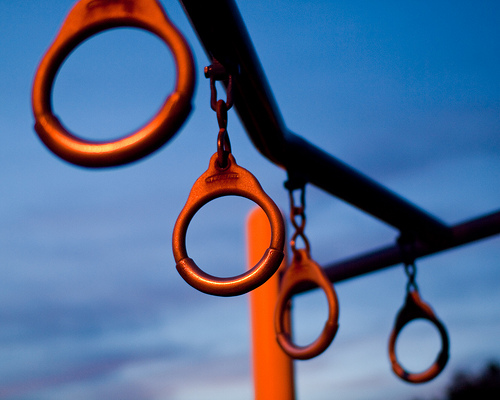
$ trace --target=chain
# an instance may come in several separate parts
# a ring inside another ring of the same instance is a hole
[[[300,192],[300,204],[298,205],[295,204],[294,192],[294,188],[289,188],[290,206],[290,219],[295,231],[290,241],[290,245],[294,254],[297,250],[296,245],[297,238],[300,237],[303,241],[305,245],[305,248],[308,253],[310,252],[310,246],[309,241],[305,235],[304,230],[306,221],[305,210],[305,184],[299,188]]]
[[[413,288],[413,290],[418,291],[418,287],[416,283],[416,266],[414,262],[412,263],[405,263],[404,267],[406,275],[407,275],[408,279],[407,287],[406,288],[407,292],[410,292]]]
[[[414,251],[415,243],[415,238],[411,235],[401,235],[398,241],[402,254],[404,266],[405,273],[408,278],[407,287],[406,287],[408,294],[412,289],[418,292],[418,287],[416,283],[416,274],[417,270],[416,268]]]
[[[205,76],[210,79],[210,85],[211,95],[210,104],[212,109],[216,111],[219,128],[219,131],[217,141],[217,152],[218,156],[217,163],[218,167],[225,170],[229,165],[228,158],[231,151],[231,147],[229,137],[227,130],[227,123],[228,119],[227,114],[228,110],[232,107],[233,103],[232,96],[232,75],[227,74],[226,70],[219,62],[215,61],[212,65],[205,67]],[[221,80],[227,81],[227,96],[226,101],[221,99],[217,100],[217,96],[216,81],[223,81]]]
[[[205,77],[210,79],[211,98],[210,102],[212,110],[217,111],[217,102],[218,104],[217,96],[216,81],[227,81],[227,86],[226,92],[227,94],[226,101],[227,111],[231,108],[233,104],[232,88],[233,80],[233,76],[227,73],[226,68],[220,63],[216,60],[214,60],[214,63],[204,68]]]
[[[219,131],[217,141],[217,152],[218,156],[217,163],[219,168],[224,169],[229,166],[228,157],[231,152],[231,146],[227,129],[227,110],[226,103],[222,100],[218,100],[216,110],[219,127]]]

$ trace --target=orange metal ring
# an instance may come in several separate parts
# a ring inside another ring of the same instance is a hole
[[[324,273],[320,266],[311,259],[307,249],[299,249],[295,251],[293,259],[289,267],[285,270],[280,285],[280,290],[275,311],[275,330],[278,343],[285,353],[287,353],[291,358],[304,360],[315,357],[327,349],[333,340],[338,330],[338,321],[339,313],[338,300],[333,286]],[[328,314],[328,318],[320,335],[315,341],[306,346],[299,346],[293,343],[291,339],[291,335],[287,332],[285,324],[285,314],[287,306],[293,295],[295,290],[304,283],[312,283],[320,287],[324,292],[327,299],[329,309]]]
[[[411,383],[423,383],[431,380],[437,376],[445,367],[449,358],[449,338],[445,327],[437,317],[431,307],[421,299],[417,290],[411,290],[407,295],[405,304],[398,313],[389,341],[389,356],[394,373],[404,380]],[[416,319],[424,319],[430,321],[438,330],[441,337],[442,348],[435,361],[427,370],[419,373],[414,373],[406,371],[400,364],[397,359],[395,349],[397,338],[404,326]]]
[[[265,193],[256,178],[247,170],[237,165],[232,153],[228,155],[228,166],[224,168],[217,167],[218,154],[216,153],[211,157],[209,168],[197,179],[192,188],[187,201],[176,222],[173,233],[173,252],[178,272],[188,284],[202,292],[213,295],[222,296],[234,296],[246,293],[261,285],[277,271],[284,256],[283,250],[284,248],[285,234],[283,218],[279,209],[269,196]],[[269,220],[271,228],[271,243],[261,259],[252,269],[238,276],[227,278],[214,277],[201,270],[192,259],[188,257],[185,240],[188,227],[191,220],[199,209],[204,205],[217,198],[232,195],[248,198],[258,204],[265,212]]]
[[[89,167],[105,167],[121,165],[140,159],[161,147],[172,137],[185,121],[191,109],[191,101],[195,85],[194,62],[190,49],[184,38],[168,18],[157,0],[80,0],[70,11],[54,41],[45,54],[40,63],[34,79],[32,91],[32,105],[35,121],[35,130],[43,142],[50,150],[63,159],[77,165]],[[51,99],[53,83],[60,67],[67,56],[82,42],[98,32],[117,27],[134,27],[146,30],[156,35],[171,49],[176,65],[176,83],[174,91],[167,98],[156,115],[140,129],[129,135],[114,141],[106,142],[91,141],[80,138],[68,131],[53,113]]]

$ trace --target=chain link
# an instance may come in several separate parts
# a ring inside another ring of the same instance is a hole
[[[410,292],[412,289],[418,291],[418,287],[416,283],[416,272],[417,272],[415,263],[414,262],[412,263],[405,263],[404,267],[406,275],[407,275],[408,279],[407,287],[406,288],[407,292]]]
[[[296,205],[294,195],[293,196],[294,189],[289,189],[290,205],[290,219],[295,231],[290,241],[290,245],[293,252],[295,253],[297,250],[296,243],[297,245],[297,238],[300,237],[304,242],[307,253],[310,253],[310,246],[309,241],[305,235],[304,230],[306,221],[305,210],[305,186],[299,187],[300,193],[300,205]]]
[[[210,83],[211,95],[210,102],[212,110],[217,111],[217,105],[218,101],[217,96],[216,81],[223,81],[227,82],[226,89],[226,101],[225,101],[227,109],[228,110],[232,107],[233,103],[232,89],[233,81],[233,76],[227,72],[226,68],[222,64],[216,60],[214,60],[214,63],[204,68],[205,77],[210,79]]]
[[[219,130],[217,141],[217,152],[218,156],[217,161],[217,166],[223,170],[229,166],[228,158],[231,153],[231,147],[227,127],[228,120],[227,111],[231,108],[233,103],[232,96],[232,76],[228,74],[223,66],[219,62],[215,62],[211,66],[205,67],[205,76],[210,79],[211,101],[210,100],[211,108],[216,111]],[[227,95],[226,101],[221,99],[217,100],[217,96],[216,81],[219,81],[223,80],[228,82],[226,91]]]

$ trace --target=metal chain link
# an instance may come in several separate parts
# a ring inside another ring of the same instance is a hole
[[[408,279],[407,287],[406,288],[407,292],[410,292],[412,288],[413,290],[418,291],[418,287],[416,283],[416,271],[417,273],[415,262],[411,263],[405,263],[404,267],[406,275],[407,275]]]
[[[226,73],[224,66],[217,62],[205,68],[205,76],[210,79],[211,100],[210,103],[212,109],[216,111],[219,128],[219,131],[217,139],[217,155],[218,153],[217,166],[223,170],[229,166],[228,159],[230,153],[231,155],[231,147],[229,137],[227,130],[227,121],[228,123],[227,111],[231,108],[233,103],[232,96],[232,76]],[[217,91],[215,82],[223,80],[228,81],[226,93],[227,93],[226,101],[221,99],[217,100]]]
[[[305,235],[304,230],[306,221],[305,210],[305,186],[299,187],[300,193],[300,205],[296,205],[293,193],[295,189],[289,189],[290,205],[290,219],[295,231],[291,238],[290,243],[291,248],[294,253],[297,251],[296,244],[297,238],[300,237],[304,242],[306,251],[310,254],[310,246],[309,241]]]

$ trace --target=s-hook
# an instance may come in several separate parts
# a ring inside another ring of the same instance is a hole
[[[168,18],[159,1],[155,0],[81,0],[76,3],[67,16],[57,36],[40,62],[34,79],[32,91],[32,105],[35,121],[35,129],[40,138],[49,149],[61,158],[73,164],[88,167],[104,167],[117,166],[135,161],[162,147],[177,131],[182,125],[191,111],[191,101],[195,84],[194,63],[190,49],[183,36]],[[125,137],[109,142],[99,142],[82,139],[68,131],[53,113],[51,101],[53,84],[58,71],[64,60],[77,46],[90,37],[102,31],[118,27],[134,27],[146,30],[158,36],[171,50],[176,66],[176,82],[174,91],[167,97],[157,114],[139,130]]]
[[[217,151],[210,159],[208,170],[197,179],[192,188],[186,203],[175,224],[173,234],[173,252],[178,272],[186,282],[198,290],[208,294],[220,296],[234,296],[246,293],[258,287],[266,281],[277,271],[284,256],[284,248],[285,232],[283,219],[280,210],[272,200],[264,191],[255,177],[247,170],[237,165],[232,153],[227,130],[227,111],[229,107],[227,101],[219,100],[216,104],[217,118],[220,127],[217,142]],[[261,259],[252,269],[235,277],[223,278],[210,275],[200,269],[192,259],[188,257],[185,240],[188,227],[191,220],[199,209],[209,202],[217,198],[231,195],[243,197],[251,200],[258,204],[265,212],[271,225],[271,243]]]
[[[389,356],[394,373],[402,379],[411,383],[423,383],[433,379],[444,369],[449,358],[449,340],[446,328],[436,315],[430,306],[421,299],[415,279],[416,273],[416,267],[414,261],[405,261],[405,271],[408,277],[406,300],[404,305],[399,311],[395,320],[395,324],[390,336],[389,343]],[[395,350],[396,342],[399,334],[405,325],[417,319],[429,320],[438,330],[441,338],[441,350],[437,356],[434,363],[425,371],[418,373],[408,372],[402,367],[397,358]]]
[[[289,181],[284,185],[289,189],[291,209],[290,218],[295,231],[290,242],[293,255],[291,263],[284,272],[280,282],[280,289],[275,310],[275,329],[278,343],[285,353],[295,359],[310,359],[322,353],[332,342],[338,329],[338,322],[339,312],[338,301],[335,290],[320,266],[310,257],[310,244],[304,233],[305,221],[305,185],[300,185],[300,205],[296,207],[293,195],[294,188]],[[306,346],[299,346],[293,343],[291,335],[286,328],[285,317],[285,311],[296,289],[306,283],[313,283],[324,291],[328,305],[328,317],[320,336],[313,342]],[[297,248],[296,243],[298,236],[304,241],[305,248]],[[296,221],[300,218],[300,223]]]

